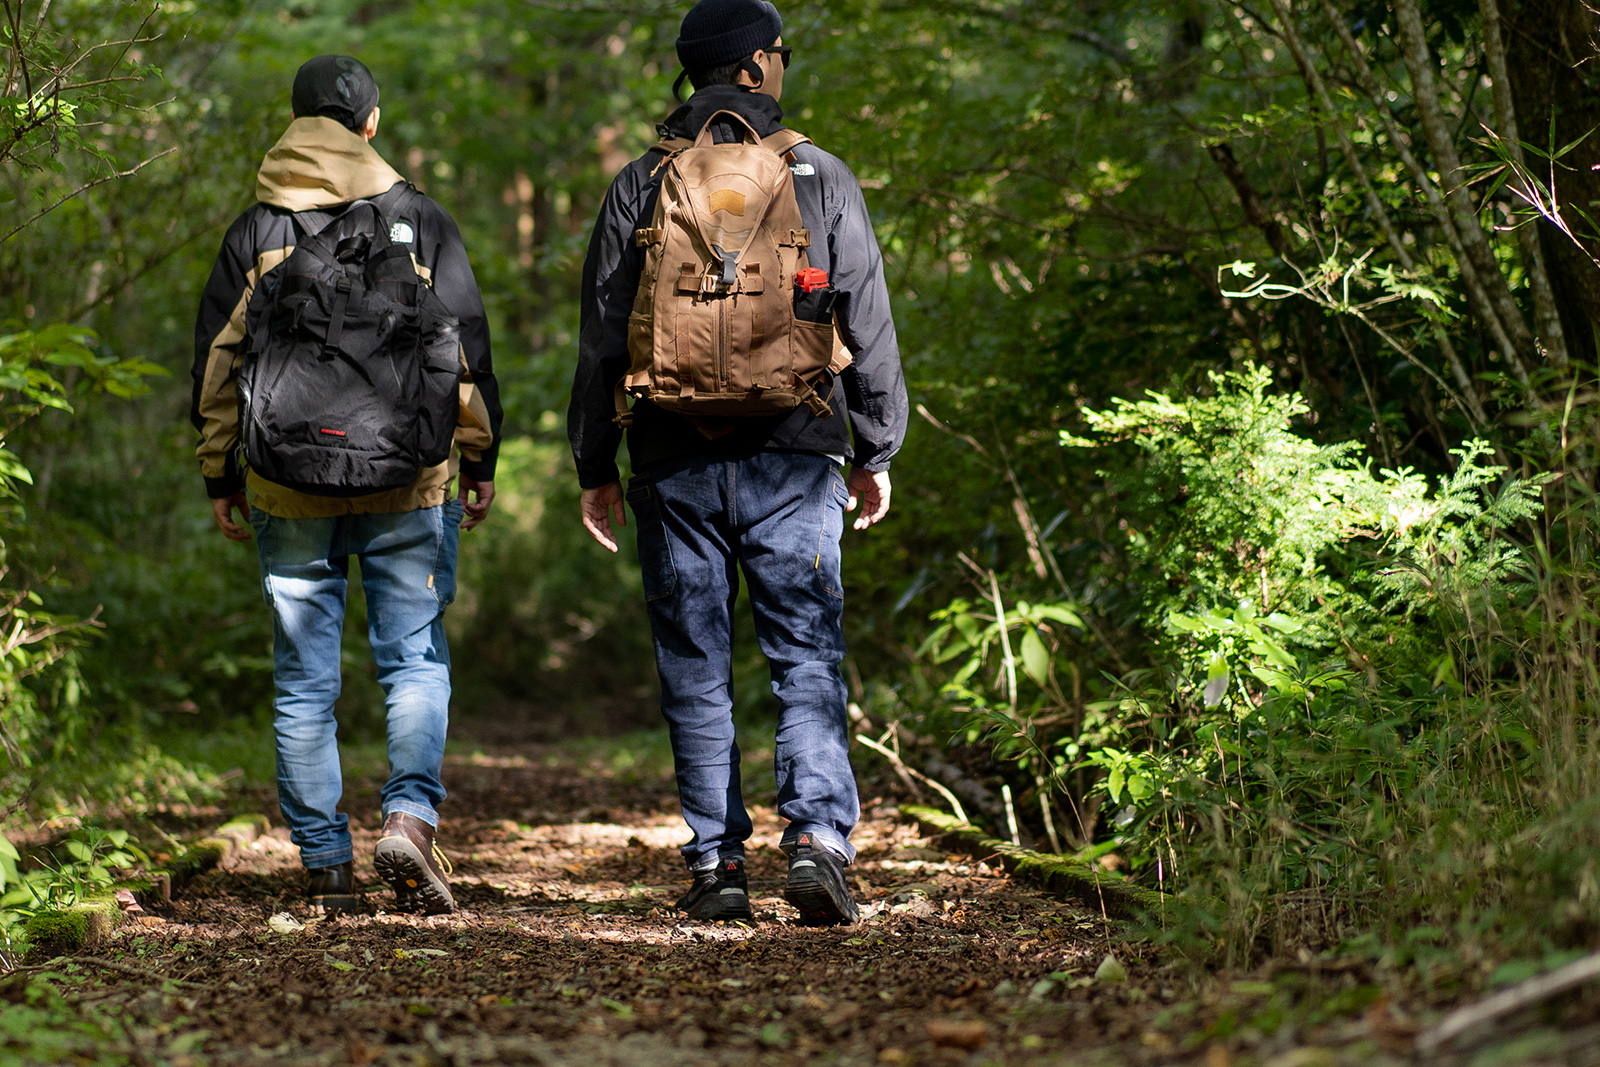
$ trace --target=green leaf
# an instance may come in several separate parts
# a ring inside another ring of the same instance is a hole
[[[1049,675],[1050,655],[1036,629],[1030,627],[1024,634],[1021,643],[1021,654],[1024,670],[1028,677],[1043,689],[1047,684]]]

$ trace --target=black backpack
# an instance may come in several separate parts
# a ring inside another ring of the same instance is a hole
[[[389,221],[421,195],[406,184],[370,201],[356,201],[330,220],[325,213],[304,212],[295,217],[297,230],[317,230],[302,238],[288,258],[261,279],[248,307],[239,380],[241,452],[248,467],[270,481],[304,493],[342,498],[407,487],[422,470],[448,459],[459,414],[458,385],[462,371],[458,322],[417,274],[407,247],[391,242]]]

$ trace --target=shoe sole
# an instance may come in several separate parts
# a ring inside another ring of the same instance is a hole
[[[803,925],[822,926],[849,925],[859,920],[859,911],[852,899],[848,912],[843,908],[816,872],[816,867],[806,868],[792,868],[784,892],[785,899],[800,911]]]
[[[455,909],[455,903],[447,885],[430,871],[422,854],[412,842],[403,838],[388,838],[379,842],[375,850],[374,863],[378,876],[394,890],[398,903],[407,911],[419,910],[430,915],[452,913]],[[413,901],[420,902],[421,908],[417,908]]]
[[[722,891],[715,896],[707,897],[696,904],[692,909],[684,909],[689,918],[701,921],[753,921],[753,916],[747,893]]]

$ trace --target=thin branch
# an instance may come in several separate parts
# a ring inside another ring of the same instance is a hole
[[[106,175],[91,181],[70,192],[16,226],[0,238],[0,244],[4,244],[23,230],[68,201],[95,187],[110,181],[136,174],[146,166],[176,151],[178,146],[173,146],[125,170]]]
[[[971,824],[958,798],[947,787],[905,763],[900,756],[877,741],[863,734],[858,734],[856,740],[860,743],[888,759],[892,765],[932,788],[937,792],[950,804],[953,815],[963,823]]]

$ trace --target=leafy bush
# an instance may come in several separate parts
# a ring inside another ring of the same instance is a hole
[[[1592,581],[1592,572],[1561,579],[1529,541],[1541,518],[1543,478],[1511,478],[1480,441],[1455,451],[1455,470],[1434,484],[1411,469],[1376,472],[1352,444],[1316,445],[1292,428],[1307,409],[1297,396],[1274,395],[1264,371],[1212,375],[1207,395],[1118,402],[1109,412],[1085,411],[1086,434],[1062,436],[1069,448],[1096,448],[1125,532],[1116,593],[1092,576],[1082,584],[1100,594],[1042,607],[1019,600],[1002,612],[1001,579],[990,571],[986,614],[960,599],[941,612],[921,652],[931,663],[962,664],[944,683],[945,711],[956,728],[985,732],[1028,782],[1061,790],[1084,845],[1111,840],[1140,876],[1185,896],[1165,936],[1220,942],[1236,960],[1286,938],[1328,944],[1402,908],[1435,908],[1448,893],[1452,920],[1492,904],[1491,880],[1463,878],[1471,850],[1572,824],[1572,813],[1529,800],[1552,779],[1551,754],[1588,737],[1573,709],[1593,703],[1588,681],[1568,683],[1559,699],[1527,700],[1528,683],[1551,669],[1548,590]],[[1142,662],[1110,674],[1114,650],[1096,636],[1096,601],[1132,603]],[[1099,699],[1055,680],[1101,678]],[[1584,783],[1562,802],[1589,809],[1597,797]],[[1095,825],[1102,801],[1115,812],[1109,827]]]

